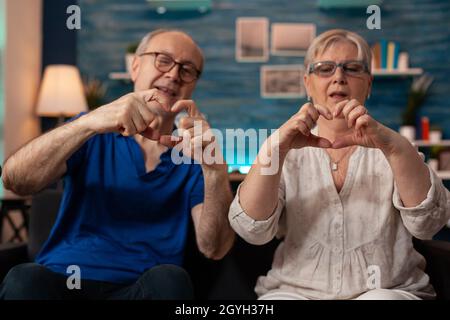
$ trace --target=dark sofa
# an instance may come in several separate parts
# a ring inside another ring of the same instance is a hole
[[[224,259],[217,261],[210,260],[203,257],[196,247],[193,227],[191,224],[189,233],[185,261],[185,266],[192,278],[197,299],[238,299],[248,300],[257,299],[253,289],[258,276],[266,273],[270,268],[274,252],[279,242],[276,238],[264,246],[255,246],[248,244],[238,237],[233,248]],[[61,196],[60,192],[53,190],[46,190],[33,197],[29,221],[29,238],[28,243],[16,244],[0,244],[0,281],[2,280],[10,268],[17,264],[32,261],[47,237],[57,213]],[[439,299],[450,300],[450,242],[433,240],[426,241],[414,239],[415,248],[427,259],[427,271],[435,288]]]

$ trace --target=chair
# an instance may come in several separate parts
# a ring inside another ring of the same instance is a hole
[[[52,226],[56,218],[61,198],[61,191],[47,189],[33,196],[28,223],[28,241],[25,243],[12,243],[0,244],[0,282],[9,270],[9,269],[18,264],[33,261],[42,246],[48,237]]]
[[[194,285],[196,299],[221,299],[226,300],[233,299],[252,300],[257,299],[253,289],[258,276],[266,273],[270,268],[274,252],[280,241],[276,239],[262,246],[253,246],[238,237],[234,246],[224,259],[217,261],[207,259],[201,255],[196,246],[193,224],[190,224],[185,259],[185,267],[190,274]],[[47,238],[57,214],[61,198],[61,192],[54,190],[46,190],[33,196],[29,220],[29,238],[27,243],[13,244],[0,244],[0,283],[9,270],[15,265],[33,260]],[[437,293],[437,299],[450,300],[450,242],[434,240],[422,240],[414,239],[414,246],[425,258],[427,262],[426,270]]]

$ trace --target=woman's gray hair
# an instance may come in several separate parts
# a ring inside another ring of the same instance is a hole
[[[333,29],[325,32],[316,37],[308,48],[304,61],[305,68],[308,70],[309,64],[313,62],[316,57],[323,54],[329,47],[335,43],[342,41],[346,41],[352,43],[357,47],[358,53],[358,59],[366,63],[370,73],[371,71],[371,67],[372,53],[371,49],[366,41],[362,37],[355,33],[347,30],[341,29]]]
[[[136,56],[137,55],[143,54],[146,50],[152,38],[153,38],[157,35],[164,33],[175,32],[184,34],[190,38],[191,38],[195,45],[196,44],[195,42],[190,35],[183,31],[178,29],[164,29],[160,28],[148,33],[143,37],[138,46],[135,52]],[[197,46],[201,56],[201,62],[200,71],[202,71],[204,62],[204,57],[201,49]]]

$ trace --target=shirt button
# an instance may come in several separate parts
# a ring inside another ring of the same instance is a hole
[[[338,247],[334,247],[333,250],[334,253],[341,253],[341,249]]]

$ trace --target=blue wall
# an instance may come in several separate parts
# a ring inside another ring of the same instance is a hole
[[[444,127],[444,136],[450,139],[450,83],[448,79],[450,72],[450,2],[446,0],[407,0],[385,1],[381,9],[382,30],[367,30],[366,25],[367,16],[365,9],[348,11],[326,11],[318,9],[316,1],[306,0],[245,0],[214,1],[213,9],[209,14],[195,17],[183,15],[170,19],[152,14],[145,0],[78,0],[82,14],[82,28],[78,33],[78,64],[83,74],[97,77],[106,82],[108,89],[108,99],[114,99],[130,91],[132,87],[120,81],[108,80],[109,72],[124,70],[123,58],[125,49],[130,42],[138,41],[145,33],[156,28],[167,27],[181,28],[191,34],[203,49],[206,57],[206,68],[194,97],[200,108],[208,117],[212,126],[220,129],[231,128],[276,128],[291,116],[305,100],[299,99],[260,99],[259,80],[259,69],[262,63],[237,63],[234,58],[235,38],[235,19],[240,16],[255,16],[268,17],[271,22],[316,22],[318,34],[330,28],[344,28],[359,32],[370,44],[382,38],[400,42],[401,50],[410,53],[410,66],[422,68],[435,78],[429,97],[420,114],[429,116],[431,123]],[[406,95],[411,79],[383,79],[377,78],[374,83],[371,98],[367,104],[372,115],[381,122],[395,129],[400,125],[402,110],[406,103]],[[271,57],[267,64],[303,63],[303,58]]]
[[[66,26],[66,20],[69,15],[66,12],[67,7],[74,4],[78,4],[76,0],[43,0],[43,21],[42,25],[43,39],[42,62],[42,69],[43,71],[48,64],[71,64],[75,65],[77,61],[77,52],[76,48],[77,32],[76,30],[69,30]]]

